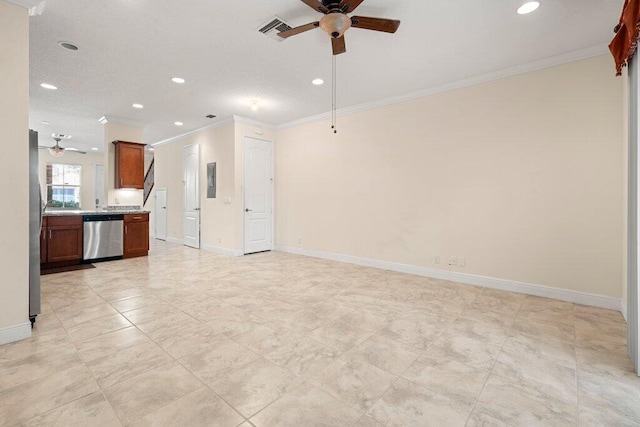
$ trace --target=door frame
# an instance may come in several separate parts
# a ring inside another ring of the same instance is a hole
[[[272,148],[270,157],[271,163],[272,182],[271,189],[271,205],[272,209],[271,220],[271,242],[270,249],[271,251],[275,250],[275,165],[274,161],[275,157],[275,142],[271,139],[261,137],[246,133],[242,133],[242,202],[241,206],[242,220],[242,252],[241,256],[245,256],[246,246],[246,224],[245,220],[246,198],[246,160],[245,156],[246,148],[246,139],[249,138],[265,142],[270,143]]]
[[[164,239],[158,239],[157,234],[158,225],[157,216],[157,191],[164,191],[165,193],[165,198],[168,204],[168,198],[166,195],[168,193],[166,187],[161,188],[157,188],[153,190],[155,190],[154,197],[154,208],[155,212],[154,225],[154,239],[162,240]],[[165,214],[165,225],[168,229],[168,207],[167,208]],[[164,241],[168,241],[168,230],[165,230],[165,237]]]
[[[185,244],[186,230],[184,230],[186,207],[186,200],[187,196],[186,189],[186,177],[185,175],[186,171],[184,167],[184,154],[186,150],[191,147],[197,147],[198,162],[196,170],[197,175],[196,184],[195,182],[196,187],[197,205],[196,210],[198,214],[198,248],[193,249],[201,249],[202,245],[201,226],[202,219],[201,214],[200,179],[201,143],[192,143],[194,144],[189,144],[182,147],[183,160],[183,204],[182,215],[183,231],[182,242],[184,246],[192,247]]]

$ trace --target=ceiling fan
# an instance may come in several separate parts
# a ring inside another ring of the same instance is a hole
[[[350,17],[346,15],[352,12],[365,0],[343,0],[339,1],[333,0],[300,0],[317,11],[326,15],[320,19],[321,20],[278,33],[279,37],[286,38],[320,27],[332,38],[333,55],[337,55],[346,52],[346,46],[344,37],[344,33],[351,27],[359,28],[390,33],[395,33],[400,25],[400,21],[380,18],[376,18],[357,16]]]
[[[69,151],[76,152],[80,154],[87,154],[86,152],[73,148],[65,148],[60,146],[59,143],[62,139],[54,136],[54,140],[56,141],[56,143],[53,147],[39,146],[40,149],[48,149],[51,155],[55,157],[61,157],[64,153],[64,151]]]

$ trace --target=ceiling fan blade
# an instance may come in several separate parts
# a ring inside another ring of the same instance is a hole
[[[70,151],[75,152],[81,154],[87,154],[87,152],[79,150],[75,148],[66,148],[63,150],[68,151]]]
[[[39,149],[49,149],[54,147],[41,146],[38,146]]]
[[[325,14],[329,13],[329,9],[327,8],[321,3],[317,0],[301,0],[301,1],[317,11]]]
[[[338,38],[332,38],[332,41],[333,55],[338,55],[346,52],[346,44],[344,35]]]
[[[340,9],[343,10],[343,13],[351,13],[365,0],[343,0],[340,4]]]
[[[392,33],[396,32],[400,25],[400,21],[396,20],[377,18],[355,16],[351,18],[353,27],[377,31]]]
[[[301,26],[282,32],[278,33],[278,37],[286,38],[305,32],[313,29],[319,27],[319,22],[317,21],[312,23],[311,23]]]

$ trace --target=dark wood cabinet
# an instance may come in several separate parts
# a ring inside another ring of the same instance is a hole
[[[149,248],[149,216],[148,212],[143,214],[128,214],[124,216],[124,258],[147,256]]]
[[[115,149],[115,189],[125,188],[134,189],[144,189],[144,150],[145,144],[123,141],[114,141]]]
[[[43,263],[47,264],[68,263],[77,263],[81,262],[83,253],[83,220],[82,216],[76,215],[71,216],[55,216],[47,217],[44,223],[41,236],[41,262],[44,256],[45,261]],[[43,247],[45,248],[43,254]]]

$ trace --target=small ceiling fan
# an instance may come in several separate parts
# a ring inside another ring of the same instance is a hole
[[[399,27],[401,21],[388,19],[357,16],[350,17],[346,15],[352,12],[365,0],[343,0],[339,1],[333,0],[300,0],[317,11],[326,15],[320,19],[321,20],[278,33],[279,37],[286,38],[320,27],[332,38],[332,46],[334,55],[345,53],[346,49],[344,34],[351,27],[359,28],[390,33],[395,33]]]
[[[54,140],[56,141],[56,143],[53,147],[39,146],[40,149],[48,149],[51,155],[55,157],[61,157],[64,153],[64,151],[69,151],[76,152],[80,154],[87,154],[86,152],[73,148],[65,148],[60,146],[59,143],[62,139],[54,136]]]

